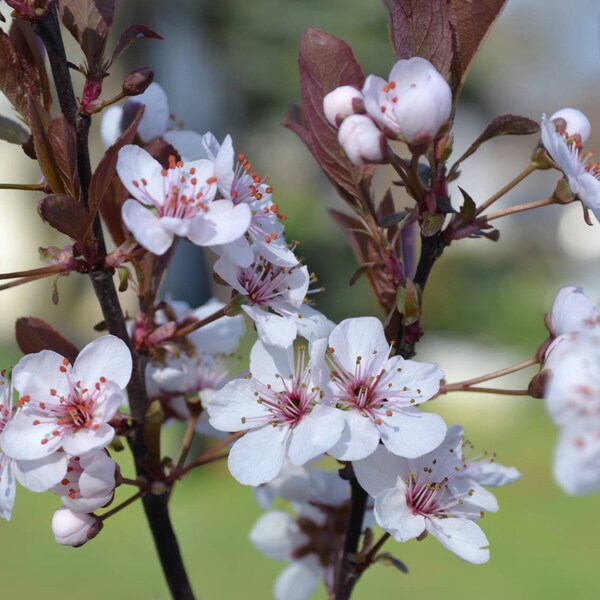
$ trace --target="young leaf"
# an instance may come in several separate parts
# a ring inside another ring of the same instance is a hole
[[[66,193],[75,198],[78,198],[80,194],[79,178],[77,170],[77,161],[76,138],[74,129],[71,127],[62,113],[60,113],[51,121],[48,127],[47,136],[48,142],[53,154],[53,157],[57,172]]]
[[[293,105],[284,118],[283,124],[295,132],[306,145],[320,166],[342,196],[362,199],[374,173],[375,166],[358,167],[351,164],[341,151],[337,139],[337,130],[331,126],[324,116],[323,99],[326,94],[342,85],[353,85],[360,88],[364,81],[364,75],[358,64],[350,47],[342,40],[319,29],[309,29],[304,33],[301,43],[299,61],[303,109]]]
[[[447,0],[387,0],[390,22],[390,34],[392,43],[399,59],[407,59],[417,56],[427,59],[446,79],[450,73],[453,55],[453,44]]]
[[[51,350],[65,357],[73,364],[79,352],[76,346],[71,343],[58,332],[43,320],[33,317],[22,317],[17,320],[15,326],[17,344],[24,354],[35,353],[45,350]]]
[[[113,63],[131,43],[138,39],[164,39],[162,35],[158,33],[146,26],[141,24],[133,24],[126,28],[122,33],[110,59],[109,65]]]
[[[22,145],[26,142],[29,137],[29,132],[17,122],[1,115],[0,116],[0,139],[1,139],[10,143]]]
[[[401,561],[389,553],[385,552],[377,555],[376,561],[383,564],[387,566],[392,566],[403,573],[408,574],[409,571],[407,566]]]
[[[73,198],[65,194],[56,193],[45,196],[38,205],[38,211],[41,217],[46,221],[54,228],[78,242],[83,242],[90,219],[90,215],[83,205]]]
[[[459,214],[463,222],[469,222],[474,218],[476,210],[476,203],[468,193],[463,189],[459,185],[459,189],[463,197],[464,201],[463,205],[460,208]]]
[[[23,78],[23,72],[21,68],[20,60],[8,35],[0,29],[0,91],[4,93],[16,110],[23,115],[27,115],[28,110],[27,99],[27,94],[28,90]]]
[[[409,213],[406,211],[400,211],[395,213],[389,214],[384,217],[380,220],[378,224],[380,227],[385,229],[397,224],[406,218]]]

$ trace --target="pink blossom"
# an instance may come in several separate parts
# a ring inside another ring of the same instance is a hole
[[[351,115],[342,121],[338,134],[338,141],[348,158],[353,164],[361,166],[370,163],[374,163],[382,162],[386,157],[388,149],[385,137],[370,117],[362,115]]]
[[[78,547],[82,546],[99,533],[103,526],[102,522],[96,515],[72,511],[64,506],[55,511],[52,521],[52,531],[55,537],[56,542],[63,545]]]

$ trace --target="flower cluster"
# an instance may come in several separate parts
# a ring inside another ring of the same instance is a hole
[[[108,334],[89,344],[80,352],[72,366],[67,358],[48,350],[24,356],[13,370],[11,383],[2,377],[2,416],[0,440],[0,504],[2,517],[9,519],[13,508],[16,478],[24,487],[37,492],[50,490],[59,496],[64,506],[58,510],[53,520],[53,531],[58,542],[70,545],[81,545],[97,533],[102,525],[93,512],[111,502],[119,479],[119,469],[106,450],[116,434],[111,422],[124,400],[124,390],[130,379],[132,367],[131,354],[124,342]],[[13,386],[20,397],[13,408]]]

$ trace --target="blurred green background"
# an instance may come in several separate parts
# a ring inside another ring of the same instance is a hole
[[[259,173],[267,173],[287,222],[288,239],[301,240],[300,252],[327,290],[319,298],[319,308],[334,320],[379,312],[363,279],[350,289],[347,282],[357,265],[339,230],[327,217],[326,208],[342,206],[300,142],[278,124],[289,102],[300,100],[296,58],[300,37],[306,27],[321,27],[349,41],[365,71],[386,76],[394,61],[386,36],[386,15],[382,3],[346,0],[174,1],[129,0],[118,4],[116,30],[139,20],[165,34],[165,42],[139,42],[119,66],[123,73],[139,65],[151,65],[169,96],[172,111],[196,131],[212,130],[219,138],[231,132],[237,150],[246,153]],[[597,596],[596,556],[600,547],[600,520],[593,515],[600,497],[567,498],[552,481],[551,462],[556,433],[538,399],[454,395],[435,401],[430,409],[441,412],[449,423],[461,422],[477,448],[498,451],[500,463],[517,466],[525,476],[518,483],[497,491],[501,512],[486,515],[482,525],[491,542],[492,560],[482,567],[463,563],[433,540],[385,546],[411,569],[408,577],[383,566],[373,566],[356,588],[356,599],[393,597],[496,598],[588,598]],[[546,336],[542,320],[561,284],[582,285],[594,300],[600,297],[598,224],[591,228],[583,225],[579,206],[550,208],[500,222],[501,241],[465,240],[448,249],[434,269],[425,297],[424,338],[419,357],[440,362],[451,382],[478,375],[530,357]],[[597,99],[600,81],[599,38],[600,6],[592,0],[565,3],[558,0],[515,0],[501,16],[474,68],[456,116],[456,151],[459,155],[495,115],[509,112],[537,118],[567,105],[583,109],[595,125],[600,119]],[[0,523],[4,543],[0,547],[1,598],[165,599],[169,597],[140,506],[136,505],[110,519],[98,537],[80,550],[56,546],[49,525],[58,499],[19,489],[12,523]],[[286,565],[270,561],[252,548],[246,536],[260,512],[249,489],[234,482],[223,464],[201,468],[176,488],[172,504],[173,518],[188,568],[199,599],[269,599],[274,578]],[[15,318],[29,313],[43,317],[82,345],[93,336],[90,323],[101,320],[86,279],[73,276],[60,280],[61,304],[52,307],[48,280],[0,295],[5,366],[19,359],[10,338]],[[7,271],[37,266],[37,245],[65,244],[37,219],[36,197],[3,192],[0,202],[6,229],[0,244],[0,269]],[[525,166],[535,138],[504,138],[490,143],[464,165],[460,183],[478,202],[486,199]],[[202,255],[192,255],[171,282],[171,290],[198,305],[208,293]],[[38,174],[29,160],[1,141],[0,180],[36,181]],[[558,174],[549,172],[532,176],[498,206],[540,198],[552,191]],[[176,425],[165,432],[165,452],[175,457],[184,430]],[[120,89],[120,75],[116,70],[106,82],[106,97]],[[117,456],[125,476],[134,475],[126,451]],[[376,181],[377,194],[382,195],[393,175],[384,172]],[[516,389],[526,383],[526,377],[509,381]],[[128,490],[119,490],[116,502],[127,497]],[[77,63],[77,50],[70,49],[70,57]]]

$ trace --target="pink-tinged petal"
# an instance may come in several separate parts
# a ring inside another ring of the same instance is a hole
[[[295,323],[290,319],[274,314],[268,312],[257,306],[249,305],[243,305],[242,308],[254,321],[259,338],[266,344],[285,348],[290,346],[296,338],[297,330]]]
[[[284,239],[280,236],[276,242],[267,243],[263,241],[260,245],[260,254],[273,264],[280,266],[292,267],[298,264],[298,260],[296,256],[290,248],[286,244]]]
[[[115,385],[107,383],[100,398],[96,402],[93,414],[94,421],[101,422],[108,422],[114,417],[121,407],[123,405],[125,397],[122,391]]]
[[[208,212],[200,214],[191,221],[188,239],[198,246],[220,245],[229,243],[239,238],[245,234],[250,224],[251,218],[250,208],[245,204],[234,205],[231,201],[222,199],[211,202],[208,206]]]
[[[53,431],[57,431],[56,419],[50,419],[45,416],[30,410],[24,409],[13,417],[5,427],[0,437],[0,445],[2,449],[8,456],[17,460],[37,460],[52,454],[61,446],[64,432],[60,431],[59,435],[53,435]]]
[[[233,165],[235,159],[234,154],[234,150],[231,137],[227,135],[218,150],[214,162],[214,174],[217,179],[217,184],[219,189],[225,198],[231,199],[231,194],[234,177]]]
[[[592,211],[596,219],[600,221],[600,181],[591,174],[587,172],[583,172],[577,179],[578,186],[578,190],[577,194],[586,207]]]
[[[100,135],[104,148],[107,148],[115,143],[122,133],[122,126],[123,108],[119,106],[111,106],[103,110],[100,128]]]
[[[516,481],[523,476],[516,468],[503,466],[495,462],[482,461],[468,463],[468,467],[465,471],[465,475],[479,484],[492,487],[497,487],[507,485]]]
[[[274,427],[269,424],[259,429],[250,431],[235,443],[230,451],[228,459],[228,467],[234,478],[242,484],[256,486],[270,481],[276,477],[281,471],[288,444],[289,434],[289,427]]]
[[[67,508],[75,512],[84,513],[91,513],[98,509],[103,507],[110,503],[114,496],[114,491],[104,496],[97,496],[89,498],[80,497],[72,499],[68,496],[61,496],[61,503]]]
[[[459,475],[449,483],[449,487],[452,492],[459,497],[464,497],[469,506],[475,506],[487,512],[497,512],[499,508],[498,502],[495,496],[483,487],[467,477]]]
[[[403,487],[403,483],[408,473],[407,461],[393,454],[383,446],[381,444],[371,455],[364,459],[353,463],[354,472],[360,484],[370,495],[374,497],[384,490],[397,487]]]
[[[321,313],[305,303],[298,308],[294,321],[299,334],[310,342],[316,340],[328,337],[336,325]]]
[[[273,591],[275,600],[308,600],[315,591],[323,579],[325,574],[325,570],[321,565],[318,558],[315,554],[310,554],[300,559],[295,560],[283,570],[275,582]]]
[[[80,464],[83,470],[79,480],[79,485],[82,497],[97,497],[110,495],[114,489],[115,485],[115,480],[116,464],[104,450],[101,450],[81,457]]]
[[[392,415],[381,417],[381,425],[377,425],[383,442],[388,449],[395,454],[407,458],[417,458],[437,448],[444,440],[447,430],[447,426],[441,417],[435,414],[422,412],[412,408],[397,410],[392,410]]]
[[[208,132],[202,136],[202,142],[204,150],[206,154],[209,159],[214,161],[218,154],[220,148],[220,144],[216,138],[211,132]]]
[[[169,121],[170,115],[166,93],[159,84],[152,82],[143,93],[138,96],[132,98],[130,102],[145,105],[145,110],[138,128],[138,134],[143,142],[148,142],[154,138],[160,136],[166,131]]]
[[[69,454],[73,456],[81,456],[89,452],[105,447],[111,442],[114,437],[115,432],[113,428],[106,423],[101,423],[96,430],[92,427],[88,428],[81,428],[67,435],[63,439],[63,449]]]
[[[225,256],[226,258],[237,266],[243,268],[249,267],[254,261],[255,255],[248,241],[245,236],[241,236],[241,237],[227,244],[221,245],[211,245],[211,249],[220,256]],[[267,259],[266,253],[264,253]]]
[[[374,512],[376,520],[380,527],[391,534],[397,541],[402,542],[418,537],[426,528],[426,520],[422,515],[414,514],[407,504],[404,486],[402,487],[387,489],[379,493],[375,498],[375,505]]]
[[[302,465],[324,453],[337,443],[345,427],[345,420],[341,410],[320,405],[316,405],[308,415],[304,416],[300,422],[292,429],[288,453],[289,460],[295,465]]]
[[[14,388],[23,396],[27,395],[38,401],[51,400],[50,389],[56,390],[58,396],[68,396],[70,390],[67,378],[64,374],[70,372],[72,366],[64,364],[64,357],[55,352],[48,350],[44,350],[37,353],[24,356],[14,368],[12,379]],[[66,372],[62,370],[66,368]]]
[[[233,317],[227,316],[222,317],[195,331],[187,336],[193,343],[199,351],[214,353],[229,353],[235,351],[239,346],[240,340],[245,332],[244,318],[241,314]],[[202,320],[218,311],[226,305],[213,298],[200,307],[194,310],[192,314],[197,320]]]
[[[237,265],[224,256],[221,256],[215,263],[213,267],[216,274],[239,293],[245,296],[247,292],[243,286],[239,283],[238,276],[240,272]]]
[[[427,520],[427,530],[442,543],[442,545],[462,559],[473,564],[482,564],[488,561],[490,556],[488,540],[481,528],[475,522],[468,519],[460,518],[454,518],[440,519],[435,517]]]
[[[257,398],[254,394],[254,388],[251,381],[246,379],[236,379],[226,384],[222,389],[218,390],[207,404],[206,409],[209,415],[209,422],[216,430],[231,432],[242,431],[262,424],[261,419],[268,417],[268,412],[263,405],[257,402]],[[257,420],[256,424],[252,423]]]
[[[52,521],[52,529],[56,542],[63,545],[78,547],[84,544],[97,535],[103,526],[102,521],[94,515],[72,511],[65,507],[61,507],[55,511]]]
[[[250,531],[249,538],[252,543],[257,549],[268,557],[274,560],[290,560],[294,549],[307,543],[308,539],[300,530],[295,520],[287,513],[283,511],[269,511],[260,517]]]
[[[162,136],[169,144],[175,148],[180,156],[182,161],[186,162],[198,159],[204,157],[205,153],[202,143],[202,136],[194,131],[187,130],[174,129],[165,132]]]
[[[8,521],[11,519],[12,513],[14,506],[16,491],[16,484],[13,472],[13,462],[4,458],[2,468],[0,468],[0,516]]]
[[[287,295],[287,302],[296,307],[303,307],[310,282],[310,276],[307,268],[305,265],[299,268],[294,268],[291,272],[287,280],[287,285],[289,288]]]
[[[151,196],[158,205],[164,204],[164,178],[162,174],[163,168],[150,154],[138,146],[132,145],[126,145],[119,151],[116,170],[124,186],[132,196],[144,204],[151,204],[147,196]]]
[[[68,456],[63,452],[55,452],[52,454],[39,460],[24,460],[14,461],[14,473],[16,478],[22,486],[33,492],[42,492],[48,490],[60,482],[66,473],[68,465]]]
[[[334,351],[334,358],[352,374],[355,369],[357,357],[361,357],[364,362],[372,365],[371,372],[376,373],[384,364],[388,356],[389,348],[384,332],[382,323],[374,317],[362,317],[343,320],[334,330],[329,337],[329,345]]]
[[[92,389],[95,383],[104,379],[114,382],[121,389],[125,389],[131,377],[132,367],[131,353],[126,344],[120,339],[112,335],[106,335],[95,340],[82,349],[74,363],[73,374],[75,381],[80,380],[86,386]]]
[[[291,379],[295,370],[294,367],[294,349],[291,345],[284,348],[276,346],[267,346],[259,339],[253,346],[250,353],[250,372],[254,379],[266,385],[270,385],[277,389],[281,389],[281,380],[277,375],[285,379]]]
[[[159,224],[162,229],[173,236],[186,237],[189,232],[191,224],[191,219],[187,219],[174,217],[161,217],[159,220]]]
[[[598,434],[600,427],[596,421],[582,420],[566,426],[561,432],[555,451],[553,468],[555,480],[563,490],[572,495],[580,495],[589,493],[600,488],[600,438]]]
[[[364,97],[365,109],[370,116],[378,122],[388,127],[393,131],[398,131],[398,125],[390,115],[387,110],[383,113],[380,106],[389,104],[383,89],[387,86],[388,82],[379,76],[369,75],[363,84],[362,93]]]
[[[363,459],[370,455],[375,451],[379,444],[380,436],[378,429],[370,419],[353,410],[342,411],[346,424],[338,443],[328,450],[328,454],[339,460],[346,460],[351,461]]]
[[[151,211],[144,207],[134,200],[128,200],[123,204],[122,211],[123,221],[140,245],[156,255],[162,255],[173,245],[174,235],[164,229],[160,225],[160,219]]]
[[[600,326],[600,312],[583,292],[581,288],[573,286],[568,286],[560,289],[554,301],[551,313],[552,328],[555,336],[581,331]]]
[[[386,371],[399,373],[395,381],[395,388],[401,388],[406,385],[413,394],[414,404],[420,404],[432,398],[439,390],[440,382],[445,376],[443,371],[437,364],[410,360],[405,360],[398,356],[390,358],[385,365]]]

